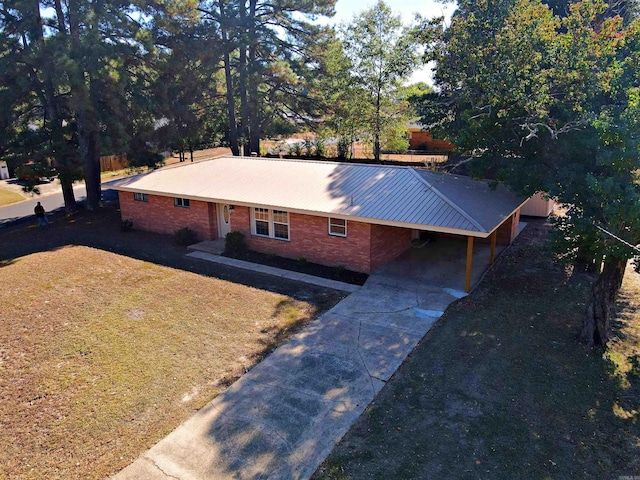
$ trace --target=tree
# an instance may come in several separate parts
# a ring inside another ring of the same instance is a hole
[[[363,12],[341,30],[345,53],[351,62],[351,72],[359,86],[366,95],[368,108],[361,113],[368,123],[368,129],[373,139],[374,160],[380,161],[381,141],[384,128],[398,118],[399,113],[394,102],[398,89],[414,70],[419,61],[417,50],[417,29],[404,27],[400,17],[395,15],[383,1],[380,1],[370,9]]]
[[[7,153],[19,162],[30,161],[55,166],[61,184],[66,211],[74,211],[76,206],[72,183],[81,177],[80,164],[76,148],[77,140],[72,121],[63,69],[64,45],[47,34],[49,27],[40,14],[40,3],[36,1],[8,3],[0,14],[0,35],[3,53],[0,63],[0,75],[2,79],[4,103],[5,107],[2,134],[3,143]],[[36,185],[29,185],[30,190],[37,191]]]
[[[640,242],[639,186],[637,175],[639,165],[637,128],[640,117],[637,86],[640,82],[639,55],[640,26],[636,20],[626,23],[599,0],[589,0],[571,5],[569,16],[556,18],[547,6],[536,0],[500,0],[496,2],[461,2],[451,24],[432,47],[430,58],[437,60],[436,84],[440,91],[422,104],[423,122],[437,132],[444,130],[454,134],[454,143],[468,158],[475,171],[485,175],[489,172],[527,196],[541,190],[572,206],[560,227],[563,241],[555,245],[569,259],[588,258],[587,263],[599,266],[599,259],[604,258],[604,265],[595,284],[581,337],[590,345],[606,345],[610,307],[621,283],[627,259],[638,255],[630,246]]]
[[[246,145],[249,152],[260,152],[260,138],[270,125],[305,117],[304,109],[310,105],[306,103],[304,82],[305,62],[318,34],[324,29],[310,21],[319,15],[332,15],[335,0],[309,1],[280,0],[274,1],[244,0],[211,0],[202,4],[200,8],[208,25],[219,30],[222,44],[225,48],[223,58],[225,77],[230,146],[234,154],[238,153],[240,145]]]
[[[225,130],[224,91],[220,65],[223,55],[223,49],[220,45],[219,31],[202,22],[200,16],[196,18],[178,19],[168,19],[164,28],[167,32],[155,42],[161,44],[163,48],[155,65],[156,77],[153,88],[155,108],[148,124],[160,132],[160,136],[155,140],[164,147],[179,151],[183,161],[185,151],[190,152],[193,161],[193,150],[217,145],[222,142]]]

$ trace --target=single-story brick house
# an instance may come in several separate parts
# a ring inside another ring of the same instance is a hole
[[[132,219],[134,228],[170,234],[183,227],[189,227],[197,232],[202,241],[222,238],[232,231],[242,232],[250,249],[296,259],[303,257],[309,261],[368,273],[403,253],[425,232],[466,237],[472,254],[473,239],[486,239],[492,243],[492,258],[496,242],[508,245],[518,233],[520,208],[524,200],[502,186],[492,190],[487,182],[412,167],[228,156],[200,162],[168,167],[148,173],[109,182],[108,187],[118,190],[122,218]]]

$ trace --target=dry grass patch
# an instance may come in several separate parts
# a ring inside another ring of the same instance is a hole
[[[191,273],[160,266],[88,247],[71,246],[14,259],[0,268],[3,289],[0,304],[0,478],[26,479],[57,478],[102,478],[121,469],[221,391],[245,369],[249,368],[290,328],[315,316],[315,306],[281,295]]]
[[[0,207],[19,202],[25,200],[25,197],[18,193],[14,192],[8,190],[0,189]]]

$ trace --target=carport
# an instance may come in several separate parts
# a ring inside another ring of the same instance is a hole
[[[394,260],[382,266],[372,273],[371,277],[385,278],[385,282],[392,283],[401,281],[414,283],[416,287],[423,286],[430,286],[443,288],[458,292],[469,293],[471,289],[477,285],[488,268],[505,249],[509,245],[496,243],[497,233],[495,232],[486,239],[469,236],[456,236],[450,235],[432,240],[418,248],[411,248]],[[520,232],[526,224],[520,223]]]

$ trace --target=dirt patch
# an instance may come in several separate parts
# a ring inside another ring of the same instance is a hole
[[[636,286],[622,294],[619,315],[614,342],[604,357],[587,350],[576,341],[592,278],[574,273],[554,261],[542,243],[549,227],[542,222],[531,222],[512,248],[506,251],[473,294],[454,304],[426,336],[313,477],[319,479],[401,478],[406,479],[497,478],[523,479],[540,478],[616,478],[640,474],[640,424],[638,420],[640,389],[638,314],[635,299],[640,292],[637,274],[629,272],[624,285],[628,290],[630,278]]]
[[[35,225],[21,225],[0,229],[0,276],[4,288],[0,299],[0,478],[40,479],[45,478],[103,478],[121,469],[227,387],[282,342],[343,297],[343,293],[233,269],[186,257],[186,249],[173,245],[171,237],[143,232],[121,232],[119,213],[114,207],[96,212],[79,212],[73,216],[51,215],[51,229],[40,232]]]

